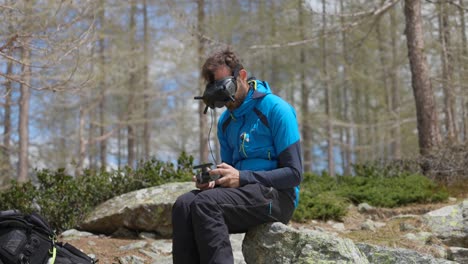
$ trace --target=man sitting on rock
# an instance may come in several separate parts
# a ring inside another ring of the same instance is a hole
[[[205,61],[201,73],[207,84],[205,93],[215,91],[216,96],[214,105],[210,108],[226,106],[227,110],[219,118],[217,135],[221,148],[222,163],[214,169],[209,171],[209,175],[220,175],[219,179],[205,183],[195,183],[198,189],[181,195],[174,204],[172,213],[173,235],[173,263],[233,263],[233,255],[228,233],[242,233],[259,224],[270,222],[288,223],[297,205],[299,194],[299,185],[302,180],[302,169],[300,137],[295,111],[287,102],[272,93],[267,82],[250,78],[235,53],[228,48],[214,53]]]

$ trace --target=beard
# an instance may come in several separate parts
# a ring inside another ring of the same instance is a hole
[[[231,111],[232,111],[240,107],[246,98],[249,91],[248,87],[243,87],[237,91],[234,98],[235,100],[234,102],[230,102],[226,103],[226,107]]]

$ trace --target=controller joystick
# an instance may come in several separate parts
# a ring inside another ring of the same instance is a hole
[[[196,175],[197,182],[200,184],[208,183],[208,182],[216,180],[222,176],[218,175],[210,175],[209,172],[208,168],[214,164],[211,163],[207,163],[203,164],[197,165],[192,168],[197,169],[201,169],[201,172],[197,174]]]

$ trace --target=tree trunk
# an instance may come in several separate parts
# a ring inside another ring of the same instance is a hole
[[[460,8],[459,7],[460,22],[461,26],[460,28],[462,40],[462,44],[461,48],[462,50],[462,54],[460,64],[461,66],[459,70],[460,81],[461,91],[463,91],[461,95],[462,113],[462,123],[461,127],[463,127],[463,139],[466,144],[468,141],[468,88],[467,84],[468,80],[467,76],[468,64],[468,49],[467,45],[468,45],[466,32],[465,17],[465,11],[464,0],[459,0],[459,4]]]
[[[391,113],[393,103],[392,100],[390,86],[388,83],[388,77],[389,69],[388,65],[389,65],[387,57],[387,51],[385,47],[386,39],[385,41],[384,35],[387,35],[381,33],[382,22],[385,23],[384,18],[384,16],[380,16],[377,22],[376,29],[377,38],[378,44],[378,52],[381,66],[380,77],[384,92],[384,96],[386,100],[386,108],[388,113]],[[386,151],[387,147],[384,140],[378,144],[382,144],[383,153],[382,158],[387,159],[392,159],[391,155],[391,151]],[[391,134],[389,135],[386,129],[378,133],[385,139],[387,136],[391,138]],[[375,119],[378,120],[378,117]]]
[[[3,138],[2,157],[2,169],[3,175],[0,176],[0,180],[6,176],[7,179],[11,172],[11,164],[10,151],[11,153],[10,144],[12,128],[11,118],[12,92],[12,81],[6,78],[5,83],[5,93],[4,116],[4,122],[3,120],[4,126]],[[7,63],[6,74],[8,76],[13,74],[13,63],[10,59]],[[2,182],[0,181],[0,185]]]
[[[455,115],[454,90],[452,81],[453,77],[452,78],[453,69],[452,65],[453,61],[450,49],[450,31],[446,3],[442,2],[438,3],[439,10],[438,14],[439,22],[439,40],[441,44],[442,80],[442,84],[444,95],[444,103],[445,125],[447,136],[447,140],[449,144],[457,143],[457,129],[455,123]]]
[[[309,95],[310,93],[309,88],[306,83],[306,54],[305,47],[301,45],[300,50],[300,72],[301,94],[301,108],[302,118],[301,122],[302,126],[302,140],[304,156],[303,157],[303,165],[304,171],[312,171],[312,134],[309,117]],[[305,14],[302,5],[302,0],[298,0],[299,18],[299,23],[300,33],[299,39],[306,39],[305,32],[305,25],[304,20]]]
[[[421,11],[421,0],[405,0],[404,11],[405,14],[406,28],[405,32],[407,40],[409,64],[410,63],[413,93],[415,99],[416,107],[417,123],[419,143],[420,152],[423,156],[429,154],[431,150],[438,146],[440,142],[440,138],[435,101],[430,80],[428,66],[426,57],[424,53],[424,48],[423,33]]]
[[[105,116],[106,98],[105,94],[106,88],[106,78],[107,74],[106,70],[105,51],[105,0],[100,0],[99,14],[98,15],[100,23],[100,32],[101,34],[98,41],[98,46],[99,60],[101,76],[99,87],[100,87],[100,94],[101,96],[98,107],[100,128],[99,133],[101,138],[104,136],[106,127],[106,120]],[[107,140],[103,140],[99,142],[100,146],[99,150],[100,162],[101,169],[105,171],[107,166]]]
[[[198,105],[199,123],[199,139],[200,147],[199,151],[200,159],[200,163],[204,163],[208,162],[208,158],[209,152],[208,148],[207,125],[207,116],[203,113],[205,108],[204,103],[200,100]],[[197,14],[198,22],[197,26],[198,34],[198,61],[199,69],[201,69],[205,55],[204,38],[203,40],[204,30],[204,25],[205,15],[204,6],[205,8],[204,0],[197,0],[198,7]],[[203,80],[200,74],[198,85],[199,83],[199,94],[203,94],[204,90]]]
[[[80,96],[80,100],[79,115],[79,126],[78,130],[79,148],[78,159],[75,170],[75,176],[77,177],[81,176],[81,172],[83,171],[83,164],[86,154],[86,147],[87,143],[84,137],[85,121],[85,112],[84,108],[81,104],[84,102],[84,98],[81,98],[84,96]]]
[[[18,178],[18,182],[25,182],[29,180],[28,174],[29,164],[28,154],[29,140],[29,119],[30,97],[31,93],[30,89],[31,81],[31,51],[29,46],[30,42],[30,38],[26,38],[24,42],[24,46],[22,48],[22,62],[24,63],[22,67],[22,79],[24,83],[22,83],[20,88],[21,92],[19,104],[19,159]]]
[[[143,0],[143,5],[144,37],[144,41],[143,46],[144,50],[143,81],[143,109],[144,125],[143,130],[144,160],[149,160],[150,156],[150,145],[151,134],[149,118],[150,116],[149,111],[149,94],[150,90],[149,83],[149,61],[150,53],[149,49],[150,39],[150,33],[148,23],[148,10],[147,1]]]
[[[342,39],[343,61],[344,61],[343,68],[343,116],[347,124],[349,124],[349,127],[344,127],[344,147],[342,148],[343,156],[343,169],[344,175],[351,175],[351,166],[352,160],[353,144],[351,139],[353,118],[349,105],[351,98],[350,94],[350,90],[352,90],[352,82],[349,81],[349,69],[348,69],[351,64],[348,52],[348,42],[346,30],[342,30]],[[344,7],[343,0],[340,0],[340,9],[344,14]],[[345,21],[344,17],[341,17],[341,26],[345,26]]]
[[[30,45],[31,41],[30,37],[25,37],[21,48],[22,66],[21,73],[22,71],[22,78],[23,83],[20,84],[19,112],[19,121],[18,128],[19,138],[18,171],[18,176],[17,178],[18,182],[25,182],[29,180],[28,174],[29,166],[29,154],[28,150],[29,146],[29,112],[30,104],[32,71],[31,66],[31,50]],[[26,0],[24,3],[24,8],[27,20],[32,13],[32,1]]]
[[[392,140],[391,147],[391,154],[393,158],[398,160],[401,159],[401,136],[400,113],[400,94],[398,80],[399,80],[398,71],[398,49],[397,44],[398,35],[397,30],[398,32],[397,26],[398,24],[396,15],[397,15],[395,8],[390,11],[391,35],[391,50],[392,56],[391,69],[390,71],[392,104],[391,109],[392,118],[394,121],[395,127],[391,129],[391,136]]]
[[[322,26],[321,48],[322,54],[322,77],[324,81],[325,95],[325,109],[327,121],[327,149],[328,167],[329,175],[333,177],[335,176],[335,166],[333,150],[334,146],[333,137],[333,126],[332,119],[333,115],[332,110],[332,101],[331,88],[329,80],[328,71],[328,59],[326,45],[326,40],[325,36],[327,28],[326,11],[326,1],[322,0],[322,7],[323,11],[322,20],[323,25]]]
[[[135,154],[135,141],[136,137],[135,132],[135,127],[132,122],[134,106],[135,95],[136,75],[135,70],[136,64],[132,58],[131,60],[129,81],[128,84],[128,92],[127,117],[127,165],[132,168],[134,168],[136,155]],[[130,34],[130,48],[132,55],[135,55],[136,45],[136,40],[135,42],[136,34],[136,20],[137,10],[135,1],[131,1],[130,26],[129,24]]]

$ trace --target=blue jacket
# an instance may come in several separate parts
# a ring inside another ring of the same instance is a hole
[[[285,101],[272,93],[267,82],[256,80],[251,80],[249,93],[241,106],[233,111],[226,110],[220,117],[218,124],[218,138],[220,143],[222,161],[234,167],[240,171],[240,186],[252,183],[259,183],[285,192],[289,195],[296,206],[299,198],[299,185],[302,180],[302,165],[299,130],[294,108]]]

